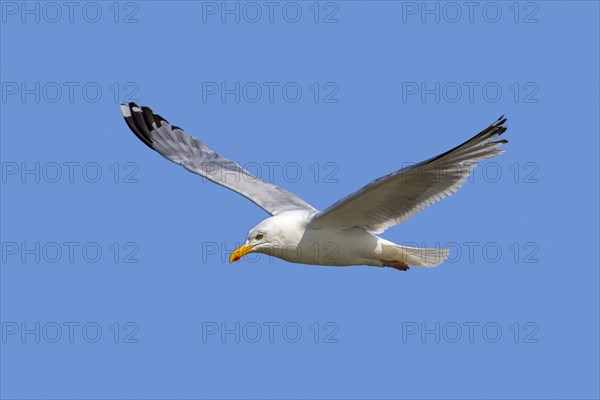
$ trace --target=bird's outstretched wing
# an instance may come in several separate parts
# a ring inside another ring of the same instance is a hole
[[[277,186],[263,181],[249,173],[238,164],[220,155],[212,150],[202,142],[187,134],[179,127],[169,124],[165,119],[154,113],[147,107],[138,107],[134,102],[127,105],[121,105],[121,110],[127,124],[136,136],[148,146],[169,160],[182,166],[191,172],[195,173],[232,190],[244,196],[272,215],[278,214],[285,211],[299,210],[316,211],[312,206],[293,194]]]
[[[425,208],[454,193],[463,185],[478,161],[492,157],[505,152],[497,149],[505,140],[492,141],[508,129],[503,126],[506,120],[502,117],[471,139],[449,151],[438,156],[394,172],[375,180],[356,192],[342,199],[325,210],[315,215],[309,224],[309,228],[348,228],[356,226],[362,227],[372,233],[381,233],[390,227],[403,222]]]

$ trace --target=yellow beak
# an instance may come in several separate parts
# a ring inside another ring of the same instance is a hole
[[[235,250],[230,254],[229,261],[231,263],[239,260],[244,256],[252,251],[255,246],[253,245],[246,245],[244,244]]]

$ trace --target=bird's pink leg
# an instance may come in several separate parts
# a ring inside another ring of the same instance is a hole
[[[404,262],[396,260],[380,260],[384,266],[393,268],[397,270],[406,271],[409,269],[409,265]]]

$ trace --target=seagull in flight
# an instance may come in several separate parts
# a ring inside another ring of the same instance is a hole
[[[171,124],[147,107],[140,107],[134,103],[120,105],[122,113],[128,126],[141,141],[167,159],[195,173],[246,197],[271,215],[250,230],[244,244],[231,253],[230,262],[237,261],[250,252],[267,254],[292,263],[333,266],[345,266],[362,265],[392,268],[405,271],[411,266],[429,268],[443,263],[449,256],[448,248],[418,248],[399,245],[376,235],[405,221],[425,208],[454,193],[463,185],[478,162],[503,153],[498,147],[508,140],[496,139],[506,131],[506,119],[502,117],[466,142],[440,155],[380,177],[322,211],[316,209],[299,197],[273,184],[260,180],[236,163],[215,152],[201,141],[187,134],[183,129]]]

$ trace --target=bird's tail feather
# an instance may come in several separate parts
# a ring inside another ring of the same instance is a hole
[[[449,256],[449,248],[424,248],[395,245],[394,248],[398,252],[403,261],[412,266],[425,268],[436,267],[445,261]]]

